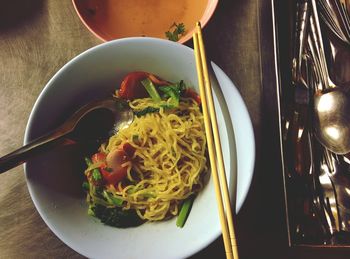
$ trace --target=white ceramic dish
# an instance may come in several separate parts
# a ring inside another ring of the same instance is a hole
[[[189,217],[184,228],[176,228],[175,219],[163,222],[147,223],[135,228],[119,229],[103,225],[97,220],[87,215],[87,208],[81,188],[83,164],[81,155],[74,146],[66,146],[48,152],[25,164],[25,169],[29,191],[33,201],[42,218],[54,233],[66,244],[81,254],[90,258],[183,258],[192,255],[205,247],[217,238],[221,233],[213,184],[211,180],[196,199]],[[153,73],[167,80],[174,81],[184,80],[186,84],[196,87],[197,81],[193,50],[183,45],[165,40],[149,38],[129,38],[105,43],[84,52],[69,62],[48,82],[35,104],[28,123],[25,136],[25,143],[43,134],[61,123],[72,111],[91,100],[112,95],[124,75],[131,71],[142,70]],[[212,63],[212,67],[217,79],[212,78],[221,136],[226,170],[232,196],[236,203],[236,213],[240,210],[248,192],[253,174],[255,155],[255,146],[252,125],[245,105],[238,91],[230,80],[219,67]]]

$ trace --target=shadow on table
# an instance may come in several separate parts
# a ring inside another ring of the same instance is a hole
[[[32,1],[14,0],[9,1],[7,0],[0,0],[0,33],[5,32],[24,25],[31,22],[33,20],[42,12],[44,5],[44,0],[30,0]]]

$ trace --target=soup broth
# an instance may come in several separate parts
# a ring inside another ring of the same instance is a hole
[[[82,0],[76,2],[84,12],[84,18],[89,27],[96,31],[102,38],[109,40],[117,38],[136,36],[145,36],[161,38],[166,38],[165,31],[173,31],[172,24],[184,23],[186,30],[191,30],[197,21],[199,21],[203,14],[209,0],[118,0]]]

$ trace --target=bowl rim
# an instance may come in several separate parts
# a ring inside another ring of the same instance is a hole
[[[130,38],[123,38],[110,41],[92,47],[84,51],[71,59],[60,68],[45,85],[34,104],[25,129],[24,140],[24,144],[27,144],[31,139],[29,134],[33,123],[33,118],[39,108],[40,101],[49,89],[52,84],[66,68],[70,66],[83,56],[104,46],[117,44],[119,42],[123,43],[123,42],[151,40],[159,43],[164,42],[162,43],[173,45],[193,52],[193,49],[185,45],[163,39],[147,37],[132,37]],[[235,87],[231,89],[234,93],[243,109],[246,125],[250,129],[244,128],[247,134],[251,133],[250,140],[251,138],[251,156],[249,164],[244,168],[250,172],[250,174],[246,180],[243,192],[241,193],[243,201],[238,207],[237,203],[235,210],[239,211],[242,207],[246,199],[251,186],[251,184],[254,172],[255,160],[255,141],[253,128],[251,119],[249,115],[247,107],[243,99],[238,90],[230,78],[226,75],[222,69],[212,62],[213,68],[220,72],[225,79],[232,83],[232,85]],[[46,216],[39,208],[38,202],[35,198],[33,186],[28,182],[27,165],[25,162],[24,166],[24,170],[27,182],[27,186],[32,200],[38,212],[52,232],[63,242],[68,246],[84,256],[84,252],[66,242],[62,235],[51,224]],[[201,247],[197,247],[193,254],[200,251],[206,247],[219,237],[221,230],[218,232],[213,234],[207,243],[203,243]],[[238,167],[236,170],[238,177]],[[236,154],[237,150],[237,141],[236,144]],[[236,156],[236,161],[238,164],[238,160]],[[232,120],[229,122],[233,124]]]
[[[202,16],[199,21],[201,25],[203,29],[207,24],[213,15],[218,5],[219,0],[208,0],[208,3],[204,12]],[[72,4],[74,8],[75,12],[78,16],[80,20],[84,25],[95,37],[104,42],[106,42],[124,38],[115,38],[111,40],[106,39],[92,28],[83,17],[80,10],[75,2],[79,0],[72,0]],[[191,39],[195,29],[194,25],[193,28],[187,32],[184,36],[180,38],[177,42],[182,44],[185,43]],[[133,36],[131,37],[126,37],[129,38],[135,38],[139,36]]]

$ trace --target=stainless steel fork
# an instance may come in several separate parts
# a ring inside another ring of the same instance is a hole
[[[350,18],[348,10],[344,1],[338,0],[319,0],[318,5],[320,8],[320,14],[321,18],[324,23],[333,34],[340,40],[345,43],[350,45]]]

